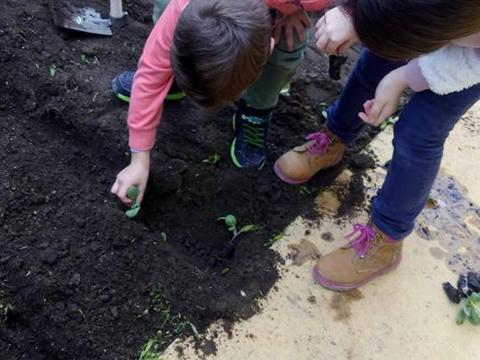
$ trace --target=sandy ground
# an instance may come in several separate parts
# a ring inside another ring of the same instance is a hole
[[[471,360],[479,358],[479,329],[469,325],[457,326],[454,321],[457,307],[449,303],[442,290],[441,284],[445,281],[456,281],[457,276],[448,264],[454,253],[465,254],[469,251],[478,251],[479,219],[468,220],[468,232],[463,233],[462,244],[456,241],[444,242],[426,239],[417,230],[406,240],[403,262],[397,271],[380,278],[357,291],[342,294],[325,290],[312,282],[311,269],[317,252],[325,254],[343,244],[345,234],[349,232],[352,223],[365,221],[369,215],[363,210],[356,219],[345,219],[339,226],[334,219],[324,215],[322,220],[311,222],[299,218],[287,229],[286,236],[274,246],[286,261],[278,267],[282,275],[276,286],[261,303],[262,311],[251,319],[236,324],[229,335],[219,323],[210,328],[208,337],[215,333],[216,353],[209,355],[194,352],[188,340],[182,344],[175,342],[164,354],[164,360],[180,359],[265,360],[362,359],[437,359],[454,359]],[[480,205],[480,188],[477,184],[480,168],[474,163],[479,157],[480,103],[464,117],[452,133],[447,145],[440,177],[444,179],[451,175],[462,190],[465,201]],[[391,156],[392,130],[388,129],[369,146],[377,156],[377,167],[370,173],[369,193],[373,195],[385,176],[383,165]],[[321,200],[330,199],[327,206],[319,210],[323,214],[336,210],[336,191],[323,193]],[[440,235],[454,240],[457,235],[443,229]],[[348,182],[349,176],[348,171],[339,177],[338,183]],[[292,261],[292,254],[299,252],[304,261]],[[432,219],[422,213],[420,223],[428,223]],[[426,224],[433,228],[439,224]]]

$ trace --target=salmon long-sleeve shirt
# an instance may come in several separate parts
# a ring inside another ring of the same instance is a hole
[[[170,50],[172,46],[175,27],[182,12],[188,4],[190,0],[171,0],[150,34],[144,47],[134,79],[128,115],[129,139],[129,145],[132,151],[149,151],[155,143],[156,133],[162,114],[164,101],[174,80],[174,73],[171,66],[170,57]],[[287,15],[302,9],[308,11],[319,11],[331,5],[332,0],[264,0],[269,7]]]

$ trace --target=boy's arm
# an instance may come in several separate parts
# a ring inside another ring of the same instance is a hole
[[[181,6],[182,0],[173,0],[167,7],[147,39],[134,79],[128,117],[129,137],[129,146],[134,151],[148,151],[154,146],[156,131],[159,124],[165,98],[174,79],[174,75],[170,61],[170,53],[176,24],[182,10]]]
[[[267,5],[279,11],[284,14],[289,15],[299,10],[312,11],[319,11],[325,8],[333,5],[333,0],[266,0]]]
[[[432,53],[420,57],[408,63],[406,70],[406,77],[408,85],[411,89],[417,92],[423,91],[429,89],[435,93],[443,95],[464,90],[480,83],[480,49],[465,47],[454,45],[450,45]]]

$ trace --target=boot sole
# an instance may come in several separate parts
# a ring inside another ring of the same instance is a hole
[[[327,289],[341,292],[353,290],[358,288],[368,283],[378,277],[394,270],[400,265],[401,259],[401,255],[396,262],[389,266],[371,275],[363,281],[357,283],[351,284],[346,284],[334,282],[327,279],[314,267],[312,272],[315,282]]]

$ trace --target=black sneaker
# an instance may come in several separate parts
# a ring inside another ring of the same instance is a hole
[[[266,141],[268,126],[271,116],[271,109],[265,110],[256,110],[247,106],[242,102],[233,117],[233,126],[235,133],[235,138],[232,143],[230,153],[233,163],[240,168],[255,168],[260,169],[264,166],[266,157]]]
[[[130,100],[131,93],[135,71],[126,71],[121,74],[115,77],[112,81],[112,88],[117,98],[123,101],[128,103]],[[166,100],[171,101],[178,101],[184,98],[185,94],[178,86],[175,82],[172,85],[166,98]]]

